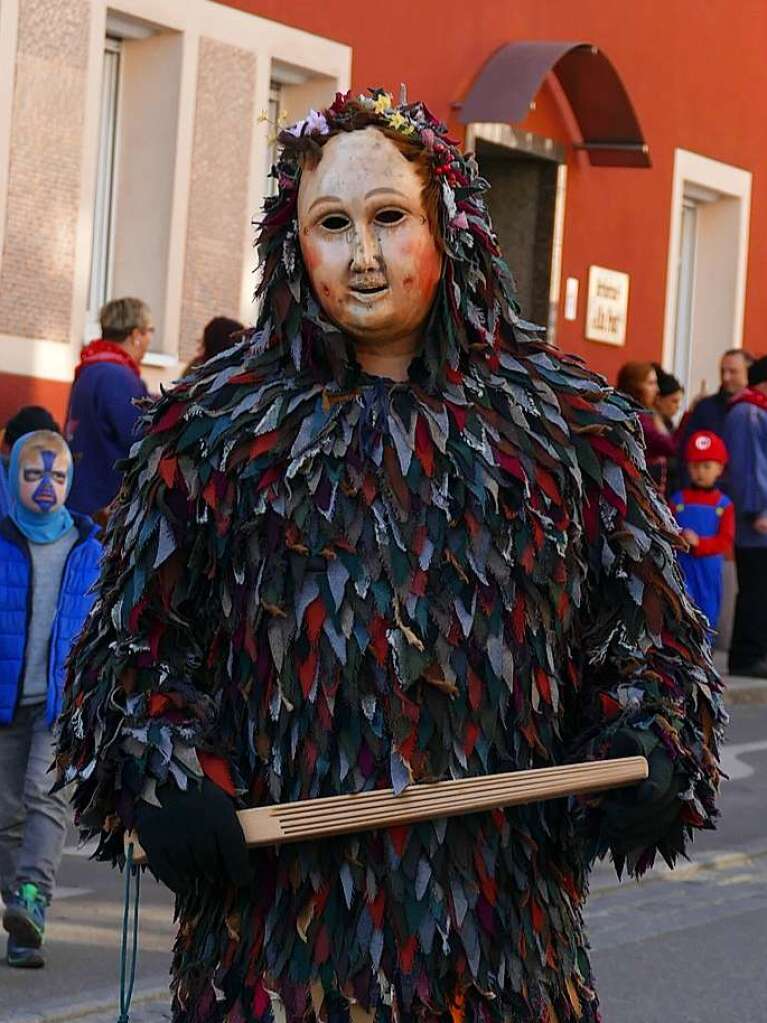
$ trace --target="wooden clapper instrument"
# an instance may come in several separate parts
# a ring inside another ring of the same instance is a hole
[[[247,845],[258,846],[309,840],[491,810],[497,808],[601,791],[630,785],[648,778],[648,764],[643,756],[623,758],[411,785],[398,794],[391,789],[380,789],[356,794],[306,800],[242,810],[238,815]],[[145,854],[133,832],[125,837],[126,847],[133,842],[133,863],[146,863]]]

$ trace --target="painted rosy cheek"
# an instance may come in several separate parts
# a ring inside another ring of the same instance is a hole
[[[320,256],[314,244],[309,240],[305,238],[301,247],[304,261],[307,270],[312,271],[315,269],[320,261]]]

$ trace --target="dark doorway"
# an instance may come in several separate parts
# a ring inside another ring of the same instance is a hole
[[[477,138],[475,148],[480,170],[492,186],[487,198],[488,205],[503,253],[512,271],[522,312],[526,319],[547,327],[550,317],[550,285],[557,188],[558,162]]]

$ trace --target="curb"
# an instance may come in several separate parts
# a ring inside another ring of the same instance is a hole
[[[665,865],[657,867],[637,881],[627,876],[622,881],[615,878],[614,882],[590,887],[588,898],[599,897],[619,890],[630,884],[636,886],[642,884],[678,881],[687,879],[705,871],[724,871],[735,867],[747,865],[756,860],[767,857],[767,849],[760,843],[754,847],[741,851],[720,851],[686,863],[673,869]]]
[[[767,686],[744,686],[743,688],[733,689],[728,686],[725,691],[724,696],[726,705],[746,705],[767,704]]]
[[[727,671],[727,654],[721,651],[714,651],[714,663],[725,685],[724,698],[726,704],[760,704],[767,703],[767,679],[750,676],[732,674]]]
[[[63,1023],[85,1017],[87,1023],[87,1017],[100,1013],[114,1013],[116,1017],[119,1012],[119,1003],[116,994],[104,992],[87,1000],[78,1002],[54,1003],[33,1012],[18,1012],[0,1016],[0,1023]],[[155,977],[148,983],[152,986],[145,986],[134,992],[131,1003],[132,1007],[156,1001],[164,1001],[170,1007],[170,998],[169,981]]]

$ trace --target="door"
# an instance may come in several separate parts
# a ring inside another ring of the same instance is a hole
[[[693,343],[693,310],[698,221],[698,205],[692,198],[684,197],[681,213],[681,227],[679,253],[677,272],[677,297],[673,373],[684,386],[688,399],[693,387],[696,394],[701,382],[690,380],[691,374]]]
[[[512,271],[523,316],[542,327],[550,323],[550,291],[557,190],[557,162],[519,151],[509,149],[478,139],[476,153],[481,173],[492,185],[487,197],[488,206],[503,253]]]

